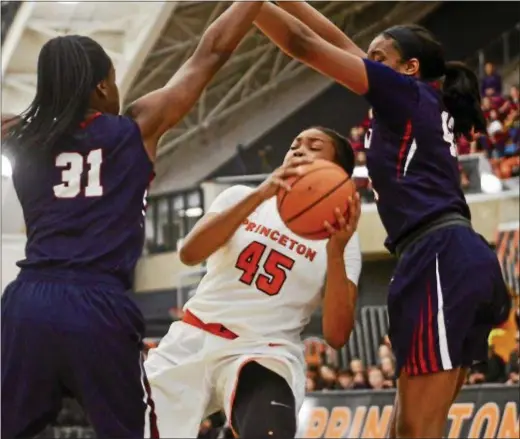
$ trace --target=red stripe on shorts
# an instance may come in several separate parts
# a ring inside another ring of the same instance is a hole
[[[436,347],[434,337],[434,327],[433,329],[434,322],[432,308],[432,300],[431,285],[429,281],[427,285],[428,307],[428,347],[430,372],[434,373],[439,371],[439,366],[438,359],[436,353]]]
[[[424,309],[425,308],[421,309],[419,327],[419,335],[418,339],[419,345],[418,347],[419,351],[419,369],[420,373],[429,373],[428,367],[425,360],[424,353],[424,346],[423,342],[424,338]]]

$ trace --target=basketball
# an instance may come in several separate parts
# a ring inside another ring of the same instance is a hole
[[[347,208],[347,200],[355,194],[355,186],[347,173],[339,166],[332,162],[324,160],[317,160],[310,164],[304,166],[304,175],[287,179],[292,191],[280,190],[277,195],[277,204],[279,213],[286,226],[294,233],[306,239],[313,240],[321,240],[329,237],[329,232],[322,226],[326,220],[334,226],[336,222],[334,211],[337,207],[342,210],[342,214],[346,214]]]

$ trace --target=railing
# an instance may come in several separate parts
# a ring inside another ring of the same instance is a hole
[[[478,71],[480,77],[484,76],[484,67],[485,63],[490,62],[498,66],[505,66],[520,56],[520,23],[517,23],[513,28],[501,34],[501,36],[494,40],[486,46],[478,51],[466,61],[468,65]]]

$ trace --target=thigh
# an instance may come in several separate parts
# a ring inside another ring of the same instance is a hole
[[[147,437],[158,437],[155,409],[143,364],[143,356],[140,345],[136,340],[116,332],[106,333],[102,337],[97,334],[70,334],[67,346],[67,370],[64,374],[64,382],[83,406],[90,419],[98,437],[138,438]]]
[[[210,377],[211,363],[206,354],[206,333],[185,323],[180,322],[172,324],[170,329],[157,348],[150,350],[145,366],[149,378],[157,415],[158,427],[161,437],[178,438],[196,437],[202,420],[213,411],[218,411],[211,404],[213,392]]]
[[[287,438],[294,437],[296,433],[296,401],[292,390],[285,379],[276,373],[253,360],[242,366],[238,376],[235,393],[232,402],[232,410],[230,416],[230,423],[236,434],[240,437],[258,437]]]
[[[493,300],[495,272],[494,263],[496,258],[482,240],[472,230],[464,228],[452,228],[438,231],[427,237],[404,255],[399,262],[389,290],[388,305],[391,341],[396,357],[398,373],[404,368],[408,376],[413,376],[449,370],[468,365],[485,353],[475,347],[486,343],[485,324],[478,314]]]
[[[65,385],[83,406],[90,419],[98,437],[140,438],[145,437],[158,437],[156,416],[148,382],[143,365],[142,340],[144,327],[141,315],[124,291],[111,289],[102,285],[69,285],[68,290],[70,307],[61,311],[69,314],[68,330],[62,341],[63,360],[65,367],[62,373],[62,379]]]
[[[34,283],[16,281],[7,288],[2,297],[1,348],[2,362],[2,385],[1,425],[2,437],[25,437],[35,435],[57,416],[61,403],[61,386],[59,376],[61,368],[59,350],[61,334],[46,322],[40,320],[38,308],[45,306],[39,303],[42,299],[42,286]]]

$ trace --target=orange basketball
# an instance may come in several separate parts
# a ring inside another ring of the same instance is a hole
[[[301,237],[311,240],[320,240],[328,238],[329,234],[323,225],[326,220],[333,226],[336,222],[334,212],[335,208],[340,208],[343,214],[346,214],[348,199],[355,195],[355,187],[348,175],[341,167],[332,162],[324,160],[317,160],[310,164],[305,166],[303,176],[287,179],[291,187],[291,191],[280,190],[277,195],[277,205],[280,216],[290,230]]]

